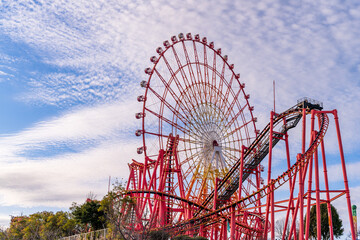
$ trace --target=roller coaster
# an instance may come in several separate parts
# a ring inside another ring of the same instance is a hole
[[[254,107],[249,104],[250,95],[245,93],[245,84],[240,81],[240,74],[234,73],[234,66],[220,48],[215,49],[214,43],[197,35],[179,33],[156,49],[158,55],[150,58],[154,66],[144,69],[149,78],[140,85],[145,89],[145,93],[137,98],[143,105],[142,112],[136,113],[135,118],[142,120],[142,128],[134,132],[144,143],[136,151],[144,157],[144,162],[133,161],[129,164],[130,172],[125,194],[133,200],[135,207],[130,209],[123,208],[123,215],[131,216],[122,223],[129,228],[128,234],[150,230],[160,230],[169,232],[173,236],[181,235],[202,236],[212,240],[265,239],[309,239],[310,207],[315,206],[317,210],[317,237],[321,239],[320,204],[326,203],[329,216],[331,216],[331,202],[339,198],[345,200],[348,210],[352,239],[355,235],[351,213],[351,204],[337,110],[324,111],[322,103],[308,98],[301,99],[292,107],[280,113],[271,112],[269,122],[261,132],[256,127],[257,118],[253,116]],[[339,150],[338,160],[342,167],[343,187],[332,188],[329,182],[325,146],[325,136],[331,120],[328,116],[333,116]],[[275,223],[278,218],[284,219],[284,223],[280,230],[275,230]],[[293,156],[289,150],[301,146],[298,154]],[[334,239],[332,221],[330,217],[330,238]],[[294,134],[295,138],[289,138],[290,131]],[[306,125],[310,119],[310,128]],[[301,125],[298,132],[296,126]]]

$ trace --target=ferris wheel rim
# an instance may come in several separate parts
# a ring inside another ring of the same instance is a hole
[[[221,48],[215,49],[212,45],[211,47],[212,42],[208,43],[205,36],[201,42],[201,40],[197,33],[193,39],[190,33],[188,33],[186,38],[184,37],[178,40],[177,41],[176,36],[171,37],[172,42],[170,45],[168,41],[164,41],[165,50],[161,47],[157,47],[157,52],[159,56],[151,69],[150,73],[147,73],[149,76],[146,82],[145,93],[145,99],[147,98],[148,92],[150,88],[150,84],[154,73],[156,72],[156,68],[161,59],[169,51],[177,44],[181,43],[186,42],[200,43],[209,50],[213,51],[216,56],[220,57],[223,62],[231,71],[232,75],[237,82],[241,85],[239,79],[241,74],[236,74],[230,64],[227,60],[227,55],[221,55]],[[142,120],[142,130],[143,152],[145,157],[149,157],[147,153],[146,140],[146,134],[150,134],[146,130],[146,123],[145,116]],[[256,124],[255,123],[256,121],[252,111],[249,111],[251,116],[251,120],[253,123],[255,134],[257,134]],[[199,64],[205,66],[205,65],[211,70],[215,70],[209,65],[201,62],[197,63],[193,62],[189,64]],[[142,113],[146,116],[146,99],[143,103]],[[245,98],[246,103],[245,106],[252,108],[247,98]],[[169,136],[159,133],[158,135],[162,137],[167,137]],[[246,95],[244,90],[242,86],[242,92],[245,97]],[[183,69],[190,63],[186,63],[188,64],[182,65]],[[221,73],[215,72],[219,75]],[[181,71],[178,68],[177,71]],[[179,36],[183,34],[180,33]]]

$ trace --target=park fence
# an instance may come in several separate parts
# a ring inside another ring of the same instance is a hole
[[[85,233],[78,234],[58,239],[59,240],[106,240],[111,238],[107,238],[107,235],[109,231],[109,229],[103,229],[99,230]]]

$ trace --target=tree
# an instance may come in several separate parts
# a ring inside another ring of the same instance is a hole
[[[206,239],[208,238],[199,236],[193,237],[192,237],[185,235],[181,235],[177,236],[171,239],[174,240],[208,240]]]
[[[76,223],[74,219],[71,219],[69,213],[60,211],[56,213],[44,211],[32,214],[29,216],[19,216],[11,218],[10,227],[3,233],[5,234],[0,234],[1,239],[17,240],[19,239],[30,240],[34,239],[49,240],[55,239],[73,234],[74,234],[74,229],[76,229]],[[6,234],[5,238],[1,235],[3,235]]]
[[[125,189],[120,181],[116,181],[113,185],[113,190],[108,192],[108,194],[104,196],[100,204],[101,205],[100,210],[103,211],[107,221],[107,226],[111,231],[114,237],[118,239],[135,239],[134,236],[127,236],[131,233],[131,229],[134,225],[132,215],[134,211],[135,204],[134,200],[125,194]]]
[[[282,237],[284,233],[285,223],[285,219],[283,218],[281,219],[280,219],[275,222],[275,227],[274,225],[275,231],[275,233],[278,238],[282,238]],[[286,230],[285,231],[285,239],[288,239],[290,230],[290,222],[287,226]]]
[[[170,234],[164,231],[160,231],[162,230],[158,231],[150,231],[149,235],[150,239],[151,240],[165,240],[169,239],[170,235]]]
[[[324,240],[330,239],[330,235],[329,222],[327,205],[328,204],[324,203],[320,205],[321,227],[321,235]],[[339,217],[338,213],[335,207],[331,205],[331,211],[333,226],[333,230],[334,236],[338,238],[338,237],[342,236],[344,231],[342,223],[342,221]],[[311,237],[315,239],[317,238],[317,226],[316,211],[316,207],[315,205],[311,207],[310,214],[309,233],[309,237]],[[305,221],[306,223],[306,219],[305,217]]]
[[[101,207],[100,201],[93,199],[87,198],[87,199],[84,204],[78,205],[77,203],[73,203],[71,208],[70,206],[70,208],[71,212],[74,217],[74,218],[81,226],[81,230],[84,231],[92,230],[92,231],[104,228],[106,227],[106,218],[104,212],[100,207]]]
[[[23,231],[26,227],[27,221],[29,217],[25,216],[12,216],[11,219],[10,223],[10,227],[8,231],[9,233],[9,239],[23,239],[24,233],[24,231]]]
[[[8,240],[9,238],[9,230],[2,227],[0,227],[0,240]]]
[[[291,216],[288,221],[287,228],[286,226],[285,235],[284,233],[285,223],[285,218],[278,219],[275,223],[275,232],[277,238],[282,239],[283,233],[285,236],[285,239],[289,239],[290,230],[292,221]],[[298,239],[299,233],[299,223],[297,220],[295,223],[296,235]],[[293,238],[293,234],[292,232],[292,236]]]

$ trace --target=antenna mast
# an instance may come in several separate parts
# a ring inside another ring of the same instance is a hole
[[[276,112],[275,109],[275,80],[273,80],[273,106],[274,104],[273,108],[274,114]]]

